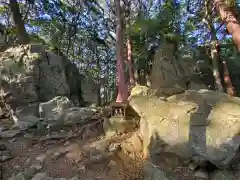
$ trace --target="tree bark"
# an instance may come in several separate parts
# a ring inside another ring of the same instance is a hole
[[[18,38],[19,38],[19,43],[22,44],[26,44],[30,42],[30,39],[28,33],[27,33],[25,28],[23,18],[22,20],[22,15],[20,11],[19,4],[18,6],[17,0],[9,0],[10,6],[11,11],[13,15],[13,19],[16,26]]]
[[[226,89],[227,94],[231,96],[235,96],[236,94],[233,86],[231,80],[230,75],[228,69],[227,62],[224,60],[222,60],[224,75],[224,81]]]
[[[221,18],[226,24],[228,32],[232,34],[234,42],[240,51],[240,39],[238,34],[235,34],[240,32],[240,26],[235,17],[233,13],[229,10],[227,8],[226,4],[221,0],[215,0],[214,2],[217,10],[219,13],[221,17]],[[229,74],[227,65],[225,60],[222,60],[223,74],[223,80],[226,90],[227,94],[234,96],[235,94],[234,88],[232,85],[231,79]],[[217,53],[217,56],[218,62],[217,66],[221,60],[219,52],[220,52],[220,48],[217,37],[215,28],[214,27],[212,23],[212,19],[209,20],[211,20],[210,24],[211,34],[213,40],[216,41],[215,45],[215,49]],[[216,82],[217,82],[220,84],[221,81],[217,80]],[[222,89],[223,91],[223,87],[219,87]],[[214,75],[215,79],[216,81],[216,77]],[[219,69],[218,72],[219,74]]]
[[[131,2],[132,1],[128,0],[126,10],[126,21],[127,37],[127,57],[129,72],[129,80],[130,86],[134,86],[135,84],[134,72],[132,58],[132,47],[130,33],[130,27],[131,23],[130,16],[131,6]]]
[[[131,86],[134,86],[135,84],[134,71],[132,59],[132,48],[131,43],[130,36],[128,36],[127,43],[128,58],[126,59],[128,59],[129,73],[129,79],[130,77],[129,81]]]
[[[97,105],[100,106],[101,106],[102,102],[101,104],[101,89],[100,74],[101,70],[100,61],[99,57],[97,57],[96,56],[96,60],[97,74]],[[97,46],[95,46],[95,55],[97,56]]]
[[[213,24],[212,14],[211,12],[212,6],[208,6],[210,5],[210,0],[205,0],[204,9],[205,7],[205,14],[204,18],[206,22],[206,24],[210,32],[211,38],[211,46],[210,50],[211,52],[212,66],[213,70],[213,74],[215,81],[215,88],[217,91],[224,92],[224,90],[221,81],[220,73],[219,69],[220,61],[220,54],[218,46],[218,41],[215,28]]]
[[[228,8],[228,7],[224,1],[225,0],[214,0],[214,2],[216,9],[220,16],[222,20],[226,25],[226,28],[229,34],[230,33],[232,36],[232,38],[239,52],[240,52],[240,25],[235,15],[231,9],[232,8]]]
[[[219,53],[217,49],[217,42],[218,41],[214,40],[212,42],[211,52],[212,64],[213,70],[213,74],[215,81],[215,86],[216,90],[222,92],[224,91],[222,86],[221,81],[219,69]]]
[[[124,52],[123,25],[123,19],[121,11],[121,7],[120,0],[115,0],[116,10],[116,25],[117,23],[116,32],[116,50],[117,68],[117,82],[118,90],[116,102],[126,102],[128,97],[128,90],[127,85],[125,81],[124,66]]]

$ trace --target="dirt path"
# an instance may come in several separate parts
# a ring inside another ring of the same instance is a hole
[[[126,134],[109,138],[103,136],[101,125],[88,126],[88,128],[77,127],[67,128],[58,132],[53,132],[49,135],[45,134],[38,135],[38,134],[27,133],[8,140],[4,139],[0,143],[8,149],[3,152],[10,152],[13,158],[8,160],[3,163],[3,180],[7,180],[12,176],[25,171],[32,176],[37,173],[44,172],[48,176],[54,178],[65,178],[75,180],[139,180],[143,179],[143,162],[141,158],[141,152],[135,153],[135,157],[133,154],[126,153],[126,150],[122,149],[120,147],[124,148],[123,143],[130,142],[128,143],[136,144],[136,140],[131,139],[132,135],[131,133]],[[169,166],[169,161],[176,161],[177,158],[165,154],[157,160],[157,166],[161,169],[172,173],[180,180],[199,180],[202,178],[195,178],[192,171],[186,166],[177,166],[173,168]],[[10,179],[14,180],[18,179]]]
[[[124,154],[120,155],[120,152],[116,153],[113,146],[119,146],[121,142],[128,136],[127,134],[122,136],[110,138],[106,138],[102,136],[102,130],[98,128],[85,128],[84,132],[81,132],[79,136],[80,127],[76,127],[67,129],[57,133],[53,133],[48,136],[44,135],[42,136],[29,134],[21,135],[17,137],[8,139],[1,140],[1,144],[5,146],[8,152],[10,151],[11,155],[13,158],[3,162],[3,180],[10,178],[13,175],[22,172],[27,168],[34,167],[39,172],[45,172],[49,176],[55,178],[60,178],[62,177],[67,178],[78,177],[78,179],[113,179],[126,179],[123,176],[128,173],[121,173],[121,171],[125,171],[125,166],[131,164],[129,159]],[[111,151],[108,150],[110,143],[113,147]],[[66,137],[75,137],[65,141]],[[120,158],[125,158],[124,161]]]

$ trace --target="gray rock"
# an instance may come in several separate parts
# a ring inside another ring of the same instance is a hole
[[[164,94],[169,95],[178,94],[184,92],[186,89],[186,82],[188,78],[191,80],[189,84],[189,89],[197,89],[208,88],[200,79],[200,78],[194,70],[195,66],[199,68],[193,59],[196,57],[188,55],[179,53],[177,60],[174,54],[175,48],[173,44],[168,42],[162,42],[159,48],[156,52],[152,63],[151,80],[151,84],[147,84],[153,89],[156,89],[160,94]],[[207,80],[212,79],[208,76]]]
[[[0,133],[0,137],[5,138],[11,138],[21,133],[21,131],[19,130],[8,130],[10,131],[5,131]]]
[[[214,180],[234,180],[234,177],[232,172],[226,170],[220,171],[222,170],[219,170],[215,172],[214,173],[211,179]]]
[[[200,170],[196,170],[196,172],[194,174],[195,177],[206,179],[209,179],[209,175],[207,171],[203,169],[198,169]]]
[[[32,165],[31,164],[30,168],[33,168],[37,170],[41,170],[42,169],[42,165],[38,163],[36,163]]]
[[[99,154],[97,155],[91,155],[90,158],[90,162],[93,163],[98,163],[102,162],[105,157],[104,154]]]
[[[47,175],[46,173],[38,173],[30,180],[51,180]]]
[[[19,120],[15,125],[15,127],[16,127],[21,130],[27,130],[27,129],[32,127],[37,124],[37,123],[41,121],[41,118],[31,115],[27,115],[29,116],[25,116],[20,119]]]
[[[25,172],[21,172],[16,175],[14,175],[10,178],[7,180],[31,180],[31,179],[34,175],[36,172],[36,170],[32,168],[28,168],[23,171]]]
[[[65,178],[54,178],[50,177],[45,173],[38,173],[30,180],[68,180]]]
[[[18,170],[19,169],[22,167],[19,165],[15,165],[14,168]]]
[[[83,100],[81,89],[82,80],[84,76],[80,74],[76,65],[66,58],[47,51],[40,45],[34,45],[30,44],[28,45],[11,47],[0,53],[1,65],[0,69],[1,75],[1,87],[3,88],[4,94],[10,94],[5,99],[13,110],[16,111],[16,115],[20,118],[27,115],[36,115],[36,109],[32,106],[31,108],[27,106],[36,102],[43,102],[48,101],[57,96],[67,96],[72,100],[76,101],[76,104],[81,104]],[[30,111],[32,107],[32,111]]]
[[[29,158],[25,161],[24,165],[27,166],[30,164],[31,160],[31,158]]]
[[[44,162],[47,157],[47,155],[45,154],[43,154],[36,157],[36,159],[37,161]]]
[[[4,114],[2,108],[0,106],[0,117]]]
[[[26,138],[31,139],[35,137],[31,134],[29,133],[25,133],[27,134],[24,134],[24,138]]]
[[[31,179],[26,179],[24,176],[23,172],[21,172],[16,175],[14,175],[7,180],[29,180]]]
[[[80,179],[76,176],[77,177],[73,177],[70,179],[68,180],[78,180]]]
[[[196,162],[193,161],[189,163],[189,169],[193,171],[193,170],[197,169],[198,165],[199,166]]]
[[[93,115],[97,111],[96,108],[91,108],[89,107],[85,108],[73,107],[75,108],[71,108],[63,110],[62,112],[55,115],[54,115],[52,119],[56,121],[63,121],[66,125],[75,123],[78,124],[83,124],[88,122],[88,121]]]
[[[60,113],[64,110],[69,108],[72,107],[72,104],[68,98],[64,96],[58,96],[54,98],[47,102],[41,103],[39,105],[39,113],[40,117],[44,117],[42,118],[48,117],[48,118]]]
[[[56,159],[62,154],[60,152],[56,152],[51,156],[55,159]]]
[[[17,107],[15,111],[15,115],[20,119],[25,118],[23,117],[31,115],[34,116],[38,116],[38,111],[39,103],[37,102],[35,103],[30,103],[26,105],[22,105]]]
[[[0,133],[1,133],[8,130],[8,127],[6,126],[1,126],[0,129]]]
[[[37,170],[36,168],[30,168],[32,167],[24,169],[24,172],[23,172],[26,179],[30,179],[36,174]]]
[[[2,162],[6,161],[12,158],[13,156],[12,157],[9,153],[9,155],[2,155],[0,159],[1,159]]]

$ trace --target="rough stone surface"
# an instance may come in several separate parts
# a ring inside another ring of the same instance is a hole
[[[36,157],[36,159],[37,161],[44,162],[44,161],[47,157],[47,154],[43,154]]]
[[[69,126],[74,124],[78,124],[81,125],[87,123],[91,118],[97,111],[97,109],[96,108],[86,107],[71,107],[73,108],[68,108],[66,109],[62,108],[58,108],[61,109],[54,112],[54,113],[47,117],[45,119],[42,123],[43,127],[39,127],[40,129],[43,128],[43,130],[46,126],[49,130],[57,130],[57,131],[63,127],[64,126]],[[59,107],[57,106],[52,106],[52,109],[56,109]]]
[[[2,108],[0,106],[0,117],[3,116],[4,113],[3,112]]]
[[[5,131],[0,133],[0,137],[5,138],[11,138],[19,134],[20,133],[22,132],[19,130],[8,130],[10,131]]]
[[[52,117],[57,114],[61,113],[62,111],[71,107],[72,107],[72,104],[68,98],[64,96],[58,96],[46,102],[40,103],[39,106],[39,113],[40,117],[44,117],[42,118],[48,117]]]
[[[73,122],[81,124],[86,123],[89,118],[93,116],[96,111],[97,111],[96,108],[92,108],[88,107],[89,108],[83,108],[76,107],[72,108],[66,109],[65,110],[58,114],[53,117],[53,120],[63,120],[67,125],[67,123],[71,123]]]
[[[54,178],[50,177],[45,173],[38,173],[30,180],[68,180],[66,178]],[[74,178],[76,179],[76,177],[73,178],[69,179],[69,180],[73,179],[74,180]]]
[[[189,169],[193,171],[193,170],[197,169],[198,165],[199,166],[196,162],[192,161],[194,162],[190,162],[189,165]]]
[[[30,103],[41,102],[47,101],[57,96],[67,96],[73,101],[82,104],[81,85],[81,81],[83,76],[79,73],[78,69],[75,64],[74,64],[66,58],[47,51],[39,45],[35,45],[31,45],[19,46],[9,48],[0,54],[0,59],[1,65],[0,67],[1,81],[3,89],[3,94],[9,94],[5,98],[6,102],[11,105],[14,110],[20,106],[26,106]]]
[[[36,103],[30,103],[26,105],[16,107],[15,112],[15,113],[19,120],[20,119],[21,119],[27,116],[31,116],[29,115],[35,116],[39,116],[38,110],[39,104],[39,102],[34,102]]]
[[[234,178],[233,173],[229,171],[225,170],[223,171],[218,171],[214,172],[214,173],[211,179],[214,180],[233,180]]]
[[[152,66],[152,72],[150,76],[151,85],[150,87],[156,90],[160,93],[171,95],[184,92],[188,88],[198,90],[204,88],[208,88],[194,70],[195,65],[193,57],[189,56],[189,57],[179,54],[177,58],[175,54],[176,50],[175,44],[170,42],[163,42],[160,47],[155,54]],[[185,86],[187,81],[189,81],[189,87]]]
[[[206,179],[209,179],[209,175],[207,171],[203,169],[200,169],[196,170],[196,172],[194,174],[195,177]]]
[[[14,126],[21,130],[26,130],[31,127],[35,125],[42,120],[38,117],[31,115],[27,115],[29,116],[25,116],[18,120]]]
[[[144,131],[147,143],[143,142],[143,146],[147,146],[151,154],[157,146],[157,144],[164,144],[164,151],[173,151],[183,156],[190,157],[197,155],[202,157],[206,160],[210,161],[217,166],[221,168],[229,166],[236,156],[240,143],[239,129],[240,129],[240,98],[232,98],[223,93],[206,90],[201,90],[197,91],[193,90],[189,90],[182,94],[172,96],[168,98],[168,101],[164,101],[155,96],[156,97],[138,96],[132,96],[129,98],[130,104],[137,113],[142,117],[141,121],[145,120],[144,124],[140,122],[140,126],[147,126],[139,128],[148,130]]]
[[[21,172],[16,175],[14,175],[10,178],[7,180],[31,180],[35,173],[36,173],[36,169],[34,168],[27,168],[22,172]]]

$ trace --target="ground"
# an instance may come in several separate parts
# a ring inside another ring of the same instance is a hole
[[[7,156],[13,157],[3,162],[2,167],[2,172],[3,180],[7,179],[16,174],[30,168],[30,167],[34,168],[39,172],[46,172],[50,177],[57,178],[64,178],[71,179],[72,177],[76,177],[81,180],[94,180],[98,179],[107,180],[126,180],[143,179],[143,161],[141,158],[141,153],[135,153],[135,156],[126,153],[123,149],[121,150],[118,146],[131,137],[134,132],[110,137],[103,136],[102,123],[100,120],[98,123],[92,122],[84,127],[83,126],[65,127],[57,132],[52,132],[48,134],[44,132],[40,133],[32,132],[26,132],[15,137],[1,140],[2,147],[6,147],[4,153],[11,153]],[[175,157],[171,157],[167,160],[169,155],[167,153],[164,158],[160,158],[157,164],[159,167],[165,171],[170,171],[176,175],[181,180],[192,180],[196,179],[193,172],[187,166],[182,164],[173,168],[169,166],[169,161]],[[2,153],[2,157],[7,155]]]

